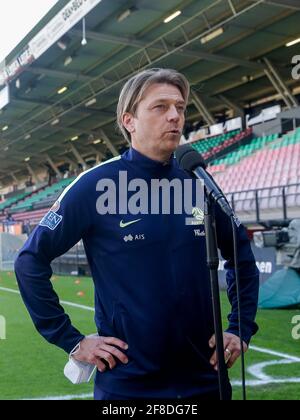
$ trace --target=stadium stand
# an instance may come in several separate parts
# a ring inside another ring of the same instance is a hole
[[[14,261],[19,250],[23,245],[26,239],[26,235],[12,235],[8,233],[0,233],[0,271],[8,270],[12,270],[14,266]]]
[[[60,194],[63,190],[65,188],[74,180],[74,177],[66,179],[63,179],[56,183],[42,190],[28,198],[26,198],[18,202],[18,204],[11,206],[11,213],[21,212],[40,209],[44,209],[50,207],[55,201],[55,200]]]
[[[212,164],[219,164],[219,163],[227,165],[233,164],[237,163],[241,159],[248,156],[262,148],[270,142],[272,142],[278,138],[278,133],[273,135],[265,136],[259,138],[255,138],[248,144],[240,146],[231,153],[226,154],[224,158],[217,159],[212,162]]]
[[[47,212],[48,208],[43,208],[39,210],[29,211],[19,212],[14,214],[13,217],[16,222],[30,222],[30,224],[34,226],[34,225],[38,224],[46,212]],[[5,216],[0,217],[0,222],[4,220]]]
[[[200,154],[208,152],[211,149],[222,144],[227,140],[231,139],[233,137],[237,134],[238,134],[238,130],[218,136],[200,140],[197,140],[192,143],[192,145]]]
[[[81,47],[81,21],[74,21],[74,29],[66,25],[60,39],[49,43],[47,51],[18,67],[13,64],[23,62],[24,45],[18,45],[5,64],[2,85],[9,85],[12,102],[4,105],[0,115],[1,142],[0,165],[0,193],[8,196],[0,205],[0,227],[10,228],[7,218],[8,213],[20,226],[33,228],[73,179],[68,177],[119,154],[128,149],[128,143],[115,129],[116,104],[121,84],[132,74],[150,66],[161,66],[179,68],[192,82],[191,96],[187,108],[183,142],[187,142],[200,152],[209,165],[209,169],[232,203],[238,215],[244,222],[277,216],[286,222],[292,208],[299,213],[300,180],[299,175],[299,129],[282,135],[300,125],[299,81],[291,75],[290,63],[297,52],[297,46],[286,48],[287,42],[298,37],[299,28],[296,10],[266,2],[246,0],[239,3],[238,13],[232,13],[232,3],[224,0],[213,3],[206,11],[204,3],[194,0],[187,2],[182,15],[173,26],[161,25],[161,16],[169,13],[168,2],[159,2],[160,15],[155,18],[142,7],[138,11],[148,23],[141,32],[142,20],[131,19],[131,31],[124,29],[125,38],[111,36],[120,32],[120,23],[114,16],[119,16],[124,0],[118,2],[99,2],[85,20],[88,36],[89,60]],[[49,14],[42,26],[37,26],[27,37],[31,41],[49,27],[61,9],[59,5]],[[207,44],[203,35],[207,30],[207,20],[212,30],[224,19],[226,30]],[[58,271],[63,271],[77,264],[77,257],[66,256],[70,264],[62,261]],[[105,15],[112,31],[109,35],[98,31]],[[67,177],[50,186],[39,186],[38,179],[49,182],[66,173]],[[36,191],[27,192],[25,181],[31,176],[38,187]],[[15,183],[21,189],[12,196]],[[84,253],[80,247],[71,255]],[[233,24],[235,31],[227,30]],[[110,55],[113,45],[117,49]],[[142,60],[146,50],[147,60]],[[247,29],[243,24],[247,17]],[[32,42],[27,45],[30,52]]]
[[[84,249],[83,242],[79,241],[76,245],[71,248],[68,252],[54,260],[51,265],[53,272],[60,273],[70,274],[75,275],[90,275],[90,269],[86,257]]]
[[[0,202],[0,213],[4,210],[8,209],[9,208],[16,203],[17,203],[22,200],[23,200],[31,194],[33,193],[31,192],[22,192],[24,193],[17,194],[4,200],[5,201]]]
[[[192,147],[196,150],[203,155],[204,159],[208,161],[227,151],[231,150],[238,145],[248,142],[252,137],[252,130],[253,129],[249,128],[241,132],[239,130],[235,130],[231,132],[223,134],[219,136],[201,140],[191,143]]]
[[[257,205],[261,211],[269,215],[272,209],[274,214],[278,214],[275,210],[283,209],[286,214],[286,208],[293,209],[299,213],[297,208],[300,204],[300,128],[286,135],[281,138],[276,134],[253,139],[250,144],[243,146],[219,159],[213,161],[209,169],[210,172],[227,195],[227,197],[232,203],[236,211],[240,213],[250,213],[256,210]],[[266,213],[265,210],[270,210]]]

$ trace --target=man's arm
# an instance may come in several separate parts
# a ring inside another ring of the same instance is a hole
[[[222,257],[226,260],[225,265],[228,297],[231,304],[231,312],[228,317],[229,322],[229,326],[223,334],[224,350],[224,357],[228,368],[232,367],[242,351],[239,338],[238,317],[238,310],[235,277],[232,228],[231,221],[217,205],[216,208],[216,221],[217,241]],[[257,310],[259,283],[259,274],[251,248],[245,227],[241,224],[237,229],[238,266],[240,283],[241,323],[243,346],[243,353],[247,350],[251,337],[257,332],[258,327],[255,322],[255,318]],[[216,371],[217,369],[217,355],[215,350],[210,360],[210,362]],[[209,339],[209,346],[215,349],[215,334]]]
[[[84,183],[79,180],[70,188],[66,190],[36,228],[20,251],[15,263],[15,272],[23,300],[37,329],[43,337],[51,343],[55,344],[69,353],[84,336],[72,326],[70,320],[59,303],[59,299],[52,286],[50,279],[52,275],[52,270],[50,264],[53,259],[63,254],[78,242],[88,232],[92,218],[90,217],[87,197],[88,193],[85,188]]]
[[[257,332],[258,327],[255,322],[255,318],[257,310],[259,283],[259,272],[257,268],[245,227],[241,224],[237,229],[237,239],[238,261],[240,284],[241,314],[242,336],[243,341],[248,345],[252,336]],[[226,279],[228,287],[227,292],[232,310],[228,317],[229,322],[229,326],[226,331],[235,335],[239,335],[238,326],[238,311],[234,264],[233,241],[231,222],[229,218],[224,214],[218,206],[216,206],[216,220],[217,238],[218,246],[221,252],[222,257],[225,259]]]

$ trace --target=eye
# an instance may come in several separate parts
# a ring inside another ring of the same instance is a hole
[[[178,106],[176,107],[178,112],[183,113],[185,112],[186,108],[183,106]]]

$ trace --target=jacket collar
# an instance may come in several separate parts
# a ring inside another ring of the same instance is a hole
[[[123,158],[129,161],[137,164],[140,166],[144,167],[145,169],[149,168],[150,169],[169,169],[174,166],[174,155],[172,154],[169,160],[165,162],[162,162],[151,159],[148,157],[139,152],[131,146],[129,150],[128,150],[123,154]]]

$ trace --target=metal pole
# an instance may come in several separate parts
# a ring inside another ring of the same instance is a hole
[[[255,197],[256,209],[256,220],[258,223],[260,219],[259,206],[258,196],[258,192],[256,189],[255,193]]]
[[[218,275],[219,258],[218,258],[216,234],[216,227],[213,208],[210,202],[210,197],[205,193],[206,198],[205,201],[205,211],[204,222],[206,235],[207,265],[210,271],[211,289],[215,336],[218,371],[218,380],[219,384],[220,400],[224,400],[226,393],[227,381],[227,368],[225,363],[224,354],[223,331],[222,324]]]
[[[283,217],[285,221],[287,218],[287,209],[286,202],[285,187],[282,188],[282,192],[283,208]]]

